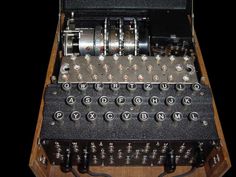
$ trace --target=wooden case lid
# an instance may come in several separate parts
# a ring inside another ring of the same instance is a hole
[[[154,9],[165,10],[167,9],[172,10],[170,9],[177,10],[187,10],[191,9],[191,6],[192,0],[60,0],[61,2],[61,7],[62,11],[71,11],[85,9],[144,9]]]

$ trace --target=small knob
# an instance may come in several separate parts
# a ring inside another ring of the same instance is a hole
[[[183,77],[183,81],[186,82],[187,82],[191,79],[190,78],[188,75],[184,75]]]
[[[127,57],[130,62],[133,60],[133,55],[129,54],[128,57]]]
[[[153,81],[157,82],[159,80],[159,76],[157,75],[153,75],[153,79],[152,77]]]
[[[106,64],[105,65],[104,63],[103,68],[106,73],[109,71],[109,66]]]
[[[158,63],[161,59],[160,55],[156,55],[155,59],[156,59]]]
[[[165,72],[169,69],[168,68],[167,65],[163,65],[161,68],[162,71]]]
[[[137,80],[141,82],[142,81],[144,80],[144,76],[141,74],[140,73],[137,77]]]
[[[170,59],[171,62],[174,62],[175,60],[175,58],[172,54],[169,59]]]
[[[183,66],[181,64],[177,64],[175,67],[176,71],[179,72],[183,71]]]
[[[87,60],[90,60],[91,59],[91,55],[90,54],[86,54],[84,58]]]
[[[113,58],[116,62],[119,58],[119,55],[118,54],[114,54],[113,57]]]
[[[104,55],[100,54],[98,58],[101,62],[102,61],[105,59]]]
[[[141,57],[142,61],[146,61],[148,58],[144,53]]]

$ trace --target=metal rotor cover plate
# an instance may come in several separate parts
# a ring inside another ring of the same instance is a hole
[[[74,83],[79,83],[83,82],[92,83],[98,82],[109,83],[113,82],[126,83],[130,82],[141,83],[149,82],[156,83],[166,82],[169,83],[193,83],[198,82],[196,71],[194,64],[194,58],[188,57],[178,57],[170,56],[172,57],[148,56],[145,55],[141,56],[121,56],[117,55],[111,56],[93,56],[87,55],[85,56],[69,56],[63,57],[58,80],[58,83],[63,83],[67,82]]]

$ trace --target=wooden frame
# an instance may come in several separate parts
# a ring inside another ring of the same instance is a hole
[[[223,176],[226,171],[231,167],[231,164],[228,152],[220,122],[216,106],[214,99],[213,100],[213,106],[215,117],[216,126],[218,134],[221,140],[221,148],[213,151],[207,160],[207,162],[204,167],[199,168],[196,172],[193,173],[192,177],[218,177]],[[47,163],[47,158],[39,142],[39,138],[43,117],[43,109],[44,101],[42,98],[38,118],[32,149],[29,165],[32,170],[37,177],[58,177],[56,176],[65,177],[71,177],[74,176],[70,173],[62,173],[58,166],[54,166]],[[158,175],[163,171],[163,167],[91,167],[92,170],[98,172],[104,172],[109,174],[113,177],[153,177]],[[61,21],[62,22],[58,24],[56,32],[52,50],[49,62],[45,83],[44,87],[44,91],[46,87],[51,81],[51,77],[53,73],[53,69],[55,64],[58,46],[59,25],[63,23],[64,19],[62,15]],[[210,86],[210,84],[205,66],[199,44],[195,34],[195,45],[199,64],[202,75],[202,79],[201,81]],[[170,176],[181,174],[187,171],[192,167],[177,167],[176,171]],[[212,159],[216,157],[220,158],[219,162],[212,166],[208,162],[214,160]],[[81,177],[85,177],[89,175],[81,175]]]

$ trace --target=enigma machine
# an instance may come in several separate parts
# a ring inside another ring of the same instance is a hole
[[[225,142],[202,56],[194,29],[193,1],[189,0],[61,0],[59,4],[59,20],[49,65],[30,161],[30,166],[37,177],[51,177],[55,176],[68,177],[77,176],[126,177],[189,176],[218,177],[223,175],[231,166]]]

